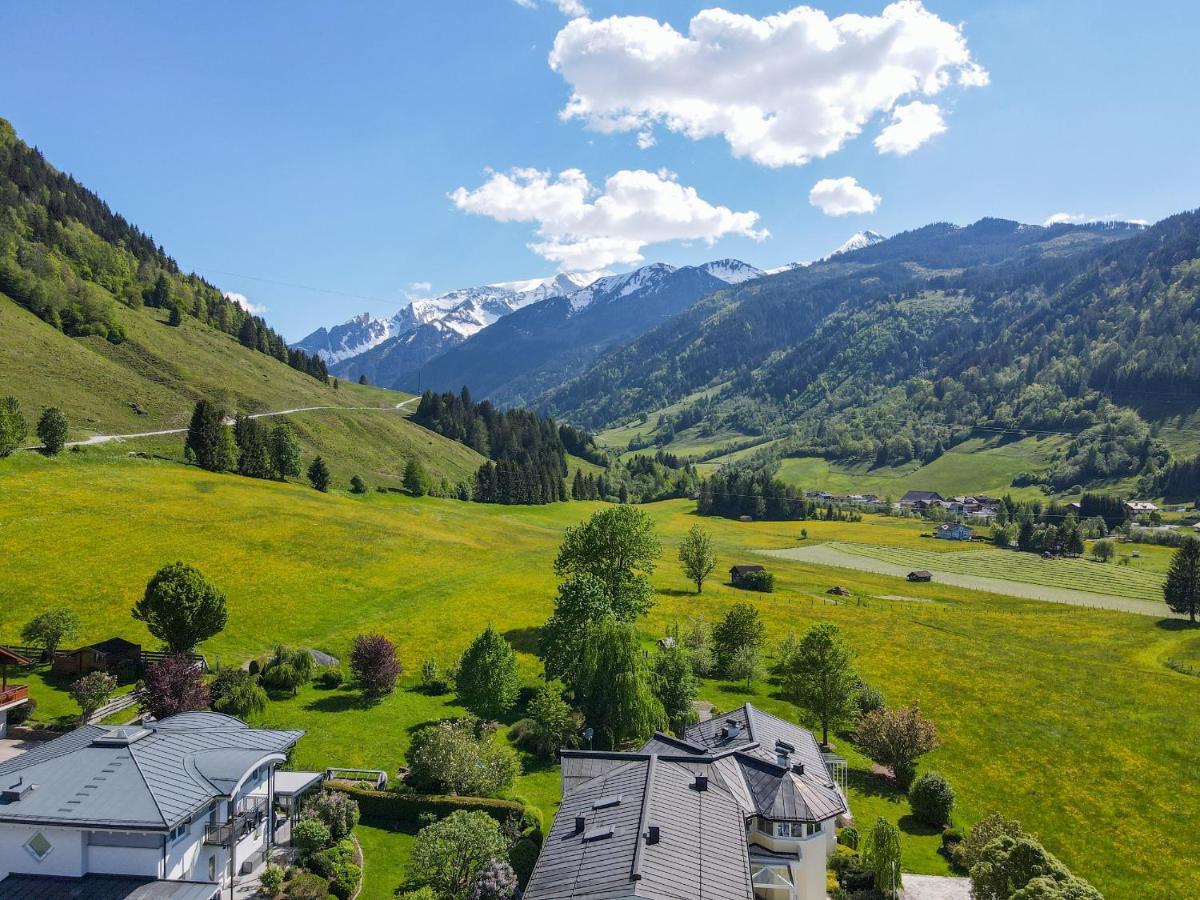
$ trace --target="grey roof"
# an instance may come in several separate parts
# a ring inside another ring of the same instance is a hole
[[[908,490],[902,497],[900,502],[910,502],[921,501],[928,502],[943,499],[940,494],[935,491]]]
[[[205,882],[164,881],[114,875],[88,875],[81,878],[54,877],[20,874],[12,874],[0,881],[0,900],[92,900],[210,900],[217,896],[218,884]]]
[[[0,764],[0,789],[17,784],[38,786],[15,801],[0,804],[0,822],[84,824],[154,830],[169,829],[199,811],[216,797],[228,796],[244,773],[269,756],[283,754],[298,741],[304,732],[255,729],[232,717],[210,712],[191,712],[149,724],[145,730],[87,725]]]
[[[742,813],[732,795],[713,781],[705,792],[695,789],[695,774],[710,771],[707,762],[628,753],[594,754],[583,752],[564,755],[564,766],[589,759],[600,763],[604,770],[565,795],[525,893],[526,900],[642,900],[750,900],[753,896]],[[652,844],[646,839],[651,825],[659,828],[659,841]],[[582,831],[576,828],[576,817],[585,819]]]

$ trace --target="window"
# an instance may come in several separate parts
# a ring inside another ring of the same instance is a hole
[[[208,860],[208,879],[211,883],[216,881],[216,865],[217,861],[215,856],[210,856]]]
[[[168,842],[174,844],[183,838],[188,833],[188,823],[185,822],[170,831],[168,837]]]
[[[822,828],[821,823],[792,822],[775,822],[775,837],[799,839],[810,837],[821,832]]]
[[[52,851],[53,846],[40,830],[34,834],[25,845],[26,849],[31,853],[37,861],[41,861]]]

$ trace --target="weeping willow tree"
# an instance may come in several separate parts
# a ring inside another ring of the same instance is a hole
[[[902,884],[900,872],[901,849],[899,829],[882,817],[879,817],[868,833],[865,848],[868,864],[874,875],[876,889],[886,897],[896,897]]]
[[[657,729],[666,727],[666,716],[663,706],[654,694],[650,669],[633,625],[616,621],[610,615],[591,626],[580,657],[580,676],[577,683],[577,697],[587,725],[593,728],[602,745],[613,748],[647,739]]]

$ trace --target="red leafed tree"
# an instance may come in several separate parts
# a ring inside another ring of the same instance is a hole
[[[395,646],[389,639],[379,634],[356,635],[350,659],[350,668],[368,698],[379,698],[391,693],[402,670]]]
[[[169,656],[149,666],[145,672],[139,702],[140,708],[158,720],[183,712],[207,709],[210,701],[209,689],[194,661],[185,656]]]

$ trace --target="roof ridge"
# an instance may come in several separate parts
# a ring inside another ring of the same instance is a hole
[[[133,750],[134,745],[132,744],[125,748],[134,764],[134,767],[142,781],[163,822],[164,827],[169,824],[165,813],[153,788],[143,772],[140,764]],[[156,733],[152,733],[150,737],[152,740]]]

